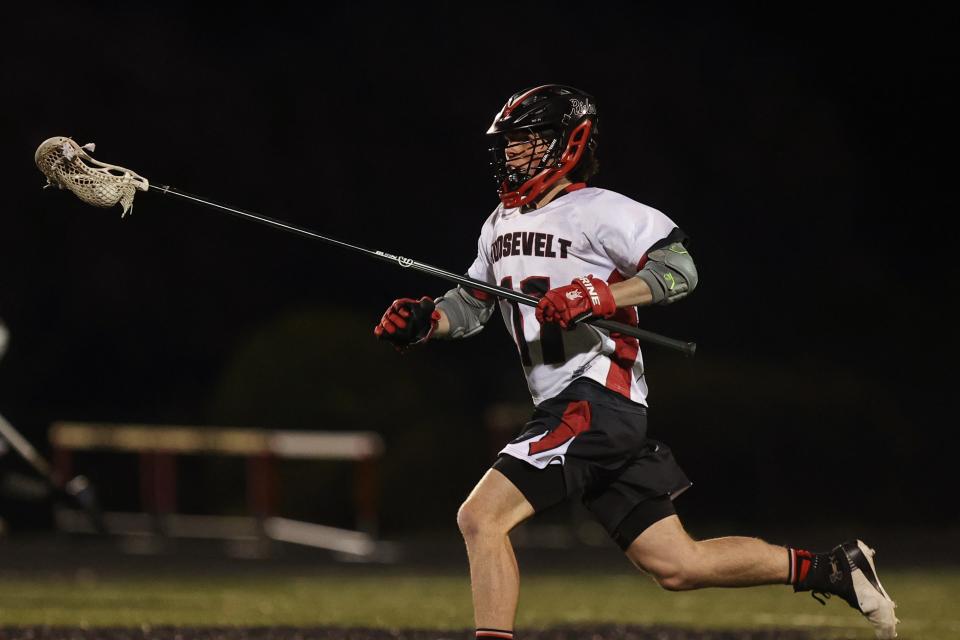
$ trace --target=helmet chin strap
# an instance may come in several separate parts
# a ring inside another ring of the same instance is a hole
[[[525,210],[533,210],[541,208],[545,206],[551,202],[568,187],[572,184],[566,176],[562,176],[553,187],[544,193],[537,199],[521,207]]]

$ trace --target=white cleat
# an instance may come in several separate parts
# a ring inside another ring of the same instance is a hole
[[[878,640],[889,640],[897,637],[896,626],[899,621],[894,612],[896,605],[884,589],[878,578],[874,561],[875,552],[862,541],[858,540],[840,545],[831,552],[831,559],[844,559],[849,570],[848,576],[838,576],[836,593],[842,597],[854,608],[858,610],[871,622]],[[838,573],[847,573],[841,569]]]

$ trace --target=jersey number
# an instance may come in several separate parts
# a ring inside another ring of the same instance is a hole
[[[562,337],[562,329],[556,324],[541,325],[540,340],[544,364],[560,364],[566,361]],[[514,301],[508,301],[512,309],[512,322],[523,366],[533,366],[529,346],[525,339],[523,328],[523,319],[518,303]],[[550,289],[550,278],[543,276],[530,276],[520,281],[520,292],[540,298]],[[501,280],[501,286],[509,289],[513,288],[513,278],[508,276]]]

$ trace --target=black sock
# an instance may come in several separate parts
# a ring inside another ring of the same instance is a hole
[[[805,550],[789,548],[790,556],[790,581],[796,592],[805,591],[821,591],[835,593],[837,588],[844,579],[846,574],[842,565],[842,560],[832,553],[814,553]]]

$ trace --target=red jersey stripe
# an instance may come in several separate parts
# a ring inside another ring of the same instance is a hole
[[[605,385],[611,389],[630,399],[633,379],[633,367],[639,354],[639,342],[636,338],[614,333],[610,335],[615,344],[615,351],[610,357],[611,362]],[[636,307],[625,307],[617,310],[616,314],[612,317],[613,320],[634,326],[638,326],[638,316]],[[626,279],[618,270],[614,270],[606,280],[610,284],[621,282]]]
[[[561,423],[552,431],[540,440],[529,445],[528,455],[533,455],[559,447],[579,434],[589,429],[591,422],[591,412],[589,403],[584,400],[569,403],[562,417]]]

